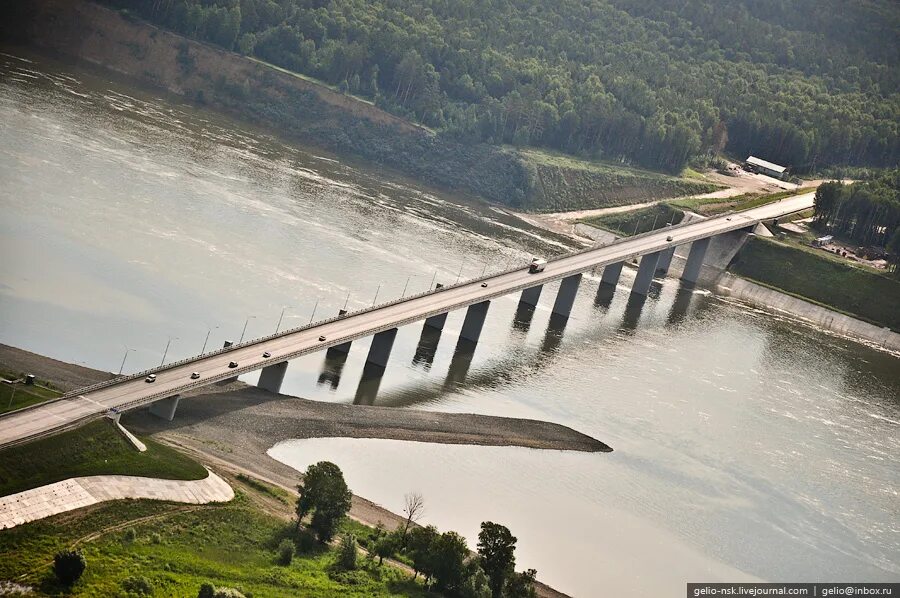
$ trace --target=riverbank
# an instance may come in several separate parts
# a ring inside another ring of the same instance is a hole
[[[238,382],[222,386],[210,386],[182,399],[174,422],[164,422],[143,410],[124,414],[123,421],[129,429],[185,452],[204,464],[232,475],[247,474],[293,493],[299,477],[298,472],[268,456],[267,450],[280,440],[327,437],[382,438],[438,443],[514,446],[555,450],[606,451],[612,450],[603,443],[564,426],[540,421],[469,414],[439,413],[384,407],[324,403],[269,393]],[[98,381],[108,377],[106,373],[56,360],[0,344],[0,362],[9,367],[28,370],[63,387],[72,388],[72,380]],[[401,524],[404,518],[354,494],[350,516],[367,525],[374,526],[380,523],[390,530]],[[540,583],[539,596],[565,596]]]
[[[535,150],[521,151],[480,143],[462,143],[386,112],[371,103],[340,92],[307,77],[158,28],[131,15],[83,1],[40,0],[10,11],[0,29],[0,41],[36,49],[72,60],[85,61],[122,75],[140,84],[167,91],[204,106],[221,110],[254,124],[273,129],[289,139],[382,165],[436,187],[525,211],[542,211],[639,203],[652,199],[704,193],[717,187],[714,183],[636,169],[563,158]]]

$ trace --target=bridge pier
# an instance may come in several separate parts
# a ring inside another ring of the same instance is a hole
[[[151,414],[167,421],[173,421],[180,399],[180,395],[175,395],[173,396],[158,400],[150,404],[149,411]]]
[[[665,277],[667,274],[673,258],[676,247],[674,246],[662,251],[656,269],[656,276]]]
[[[561,281],[559,289],[552,311],[553,314],[566,318],[570,315],[582,277],[581,272],[567,277]]]
[[[609,264],[604,267],[603,273],[601,279],[601,284],[616,286],[619,280],[624,264],[624,262],[616,262],[618,263]]]
[[[275,394],[279,394],[288,366],[288,361],[277,363],[264,367],[261,372],[257,387]]]
[[[430,317],[425,320],[424,326],[440,331],[442,331],[445,325],[449,313],[444,313],[436,315]]]
[[[595,307],[600,308],[607,311],[611,305],[615,292],[616,288],[615,286],[601,282],[598,286],[597,294],[596,294],[594,302]]]
[[[326,356],[333,356],[341,354],[347,355],[349,352],[353,341],[349,341],[344,343],[330,347],[326,351]]]
[[[711,240],[711,236],[691,242],[691,247],[681,278],[684,282],[695,284],[697,281],[704,262],[705,256]]]
[[[426,325],[427,326],[423,326],[413,359],[413,364],[422,364],[425,370],[430,370],[435,358],[442,331]]]
[[[528,288],[523,290],[519,301],[519,306],[529,306],[533,307],[537,306],[542,291],[543,285],[539,285],[534,287]]]
[[[476,343],[479,339],[490,303],[490,300],[470,305],[467,310],[460,334],[460,338]]]
[[[323,367],[317,381],[318,385],[323,385],[328,384],[333,390],[337,388],[340,382],[342,371],[348,357],[348,353],[339,351],[333,352],[326,351]]]
[[[648,294],[662,251],[658,251],[651,253],[645,254],[641,259],[638,271],[632,289],[630,293],[645,296]]]
[[[365,363],[385,368],[387,364],[398,331],[397,327],[374,334],[367,358]]]

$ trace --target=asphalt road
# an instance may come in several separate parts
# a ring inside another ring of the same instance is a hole
[[[149,384],[143,380],[146,373],[116,380],[103,387],[70,393],[63,398],[0,416],[0,446],[51,432],[105,412],[111,408],[129,409],[250,371],[410,323],[605,265],[627,260],[672,246],[750,226],[760,222],[813,207],[814,194],[810,193],[740,212],[664,229],[636,237],[551,259],[542,273],[530,274],[526,263],[516,269],[358,312],[303,328],[285,331],[276,336],[253,340],[228,350],[204,355],[157,369],[157,381]],[[200,374],[200,380],[190,380],[192,371]],[[227,366],[233,360],[240,366],[232,370]],[[264,352],[270,352],[271,358],[262,358]]]

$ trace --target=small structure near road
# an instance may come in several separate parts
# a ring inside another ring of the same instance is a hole
[[[748,171],[766,175],[780,180],[783,179],[786,171],[786,167],[775,164],[751,155],[745,160],[745,167]]]
[[[815,247],[824,247],[828,245],[832,242],[834,237],[831,235],[827,235],[818,238],[813,241],[812,246]]]

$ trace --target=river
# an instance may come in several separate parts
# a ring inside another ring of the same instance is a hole
[[[437,348],[419,346],[420,325],[402,327],[384,378],[361,378],[367,342],[358,341],[340,371],[317,354],[292,361],[282,392],[324,401],[529,417],[563,423],[613,446],[610,454],[585,454],[500,447],[445,446],[377,440],[325,439],[280,443],[269,454],[299,469],[323,458],[339,463],[354,491],[398,512],[405,492],[421,491],[427,502],[424,522],[463,532],[473,547],[481,520],[506,523],[518,538],[518,568],[535,567],[543,581],[575,596],[682,596],[685,581],[760,579],[783,581],[896,580],[900,575],[900,361],[895,357],[701,291],[683,292],[673,279],[658,287],[641,309],[628,308],[625,286],[609,301],[596,297],[597,278],[588,275],[565,327],[548,323],[554,287],[545,288],[542,305],[530,322],[515,318],[516,297],[495,300],[475,354],[455,350],[463,313],[452,313]],[[289,146],[271,134],[163,96],[43,58],[0,53],[0,342],[111,372],[140,370],[191,355],[214,346],[331,316],[343,307],[357,308],[529,260],[532,254],[561,251],[555,240],[496,209],[426,191],[399,177],[310,149]]]

